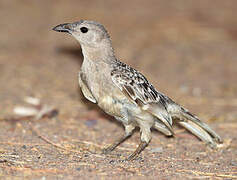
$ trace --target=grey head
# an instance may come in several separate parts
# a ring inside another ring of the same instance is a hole
[[[104,44],[111,46],[111,43],[110,38],[104,26],[96,22],[92,21],[81,20],[73,23],[66,23],[58,25],[52,29],[55,31],[68,33],[70,34],[78,40],[82,47],[84,46],[92,48],[96,48],[106,45]]]

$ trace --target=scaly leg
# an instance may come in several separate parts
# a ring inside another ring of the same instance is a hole
[[[140,144],[139,145],[135,151],[126,159],[129,161],[135,159],[138,155],[139,154],[142,152],[149,143],[151,139],[151,133],[150,126],[145,125],[141,124],[140,124],[141,140]]]
[[[117,139],[114,143],[109,146],[105,148],[104,148],[102,152],[105,154],[110,153],[112,151],[119,145],[132,135],[132,133],[135,128],[135,126],[131,124],[130,125],[126,125],[125,128],[125,134],[121,137]]]

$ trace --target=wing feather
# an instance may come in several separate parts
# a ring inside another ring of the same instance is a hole
[[[118,61],[114,66],[111,72],[111,76],[112,80],[117,87],[125,94],[129,97],[132,102],[137,104],[158,118],[166,125],[168,129],[172,132],[172,119],[168,113],[167,110],[167,103],[171,100],[166,96],[157,91],[156,90],[151,83],[149,83],[147,79],[139,72],[127,65],[123,63]]]
[[[160,98],[161,98],[162,94],[157,92],[153,86],[153,85],[149,83],[145,77],[139,72],[127,65],[120,62],[120,64],[124,64],[123,65],[114,67],[114,68],[111,73],[112,81],[119,87],[122,92],[124,88],[125,90],[130,95],[133,100],[137,99],[142,100],[143,104],[147,104],[157,102],[159,102]]]

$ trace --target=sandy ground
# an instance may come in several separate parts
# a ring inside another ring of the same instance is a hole
[[[237,4],[235,0],[223,1],[164,1],[160,0],[142,1],[84,1],[74,0],[70,1],[56,0],[49,1],[25,0],[0,0],[0,7],[0,154],[0,179],[131,179],[232,179],[237,178],[237,88],[237,31],[236,10]],[[122,161],[135,149],[139,141],[139,131],[109,155],[101,155],[101,149],[112,142],[123,132],[123,127],[91,103],[84,99],[78,88],[77,73],[82,62],[82,56],[79,44],[70,36],[53,32],[51,28],[60,23],[76,21],[81,19],[95,20],[104,24],[110,33],[117,56],[123,61],[133,66],[147,76],[157,89],[166,94],[195,113],[217,131],[224,138],[224,144],[216,150],[211,150],[195,137],[179,127],[175,128],[176,136],[172,138],[168,138],[159,133],[154,131],[151,143],[136,160],[129,162]],[[12,110],[17,106],[27,106],[23,100],[29,95],[40,99],[42,105],[50,105],[60,113],[53,117],[45,117],[38,120],[28,118],[18,119]]]

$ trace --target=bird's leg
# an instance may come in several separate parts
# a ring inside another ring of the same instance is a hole
[[[128,138],[132,135],[125,135],[127,134],[124,135],[120,137],[113,143],[107,147],[103,149],[103,154],[105,154],[109,153],[114,150],[114,149]]]
[[[141,153],[149,143],[151,139],[151,132],[150,127],[140,125],[141,139],[141,141],[139,145],[135,151],[126,159],[129,161],[134,159],[138,156],[137,155]]]
[[[125,134],[116,140],[114,143],[107,147],[103,149],[103,153],[106,154],[111,152],[112,151],[119,145],[132,135],[132,133],[135,128],[135,125],[134,127],[131,123],[130,125],[125,125]]]
[[[137,155],[141,153],[145,148],[148,144],[147,142],[143,142],[141,141],[139,145],[135,151],[130,155],[129,156],[127,159],[128,161],[132,160],[137,157]]]

